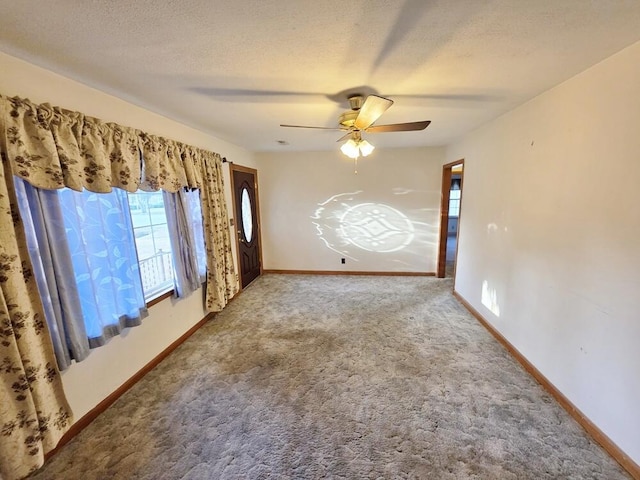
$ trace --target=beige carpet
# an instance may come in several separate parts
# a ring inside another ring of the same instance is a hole
[[[450,295],[452,281],[421,277],[307,276],[268,275],[259,279],[215,319],[208,323],[56,455],[34,479],[443,479],[620,479],[628,476]]]

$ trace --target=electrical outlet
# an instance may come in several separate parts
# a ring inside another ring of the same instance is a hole
[[[346,259],[345,258],[341,258],[341,263],[344,264],[346,263]]]

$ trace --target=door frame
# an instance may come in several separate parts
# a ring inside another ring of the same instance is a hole
[[[238,292],[243,292],[242,281],[242,271],[240,263],[240,246],[238,226],[238,218],[236,218],[237,208],[235,184],[234,175],[234,171],[238,171],[254,175],[255,206],[256,210],[255,226],[254,225],[259,257],[260,269],[259,277],[263,275],[263,267],[261,229],[259,197],[258,180],[258,173],[257,169],[238,165],[229,161],[231,192],[232,201],[233,225],[229,227],[233,229],[233,235],[235,239],[236,251],[236,270],[238,274]]]
[[[460,160],[443,165],[442,184],[440,212],[440,228],[438,257],[437,272],[436,276],[439,278],[445,278],[446,270],[446,256],[448,229],[448,219],[451,183],[452,175],[452,169],[457,166],[462,166],[462,172],[460,182],[461,195],[460,206],[460,210],[458,220],[458,228],[456,234],[456,249],[454,267],[454,279],[457,265],[458,240],[460,225],[460,220],[462,209],[462,192],[464,172],[464,158]]]

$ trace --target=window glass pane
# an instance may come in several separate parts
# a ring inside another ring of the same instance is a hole
[[[143,192],[142,193],[129,195],[129,199],[132,221],[134,228],[137,227],[147,226],[151,224],[151,221],[149,213],[148,198]]]
[[[140,191],[129,194],[129,198],[134,229],[134,233],[140,266],[140,272],[146,301],[172,289],[174,285],[174,278],[172,253],[162,192],[145,192]]]
[[[152,235],[154,239],[155,251],[156,254],[162,252],[171,252],[171,245],[168,228],[166,224],[155,224],[152,228]]]
[[[451,193],[449,205],[449,211],[448,215],[451,217],[458,217],[459,215],[460,199],[459,190],[453,190],[449,193]],[[456,194],[454,197],[454,192]]]
[[[136,241],[136,246],[138,253],[139,260],[145,259],[150,257],[154,255],[156,251],[154,244],[152,227],[142,227],[140,228],[134,228],[134,233]]]
[[[140,261],[140,269],[144,292],[147,300],[173,289],[173,267],[172,263],[171,252],[162,252]]]
[[[248,192],[245,187],[242,192],[241,201],[241,209],[242,215],[243,231],[247,242],[251,242],[252,238],[253,228],[253,224],[250,198]]]

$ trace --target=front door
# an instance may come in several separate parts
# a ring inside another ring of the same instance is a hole
[[[245,288],[251,282],[261,274],[261,261],[259,215],[257,195],[257,170],[231,164],[232,183],[234,198],[235,221],[237,237],[238,255],[241,288]]]

